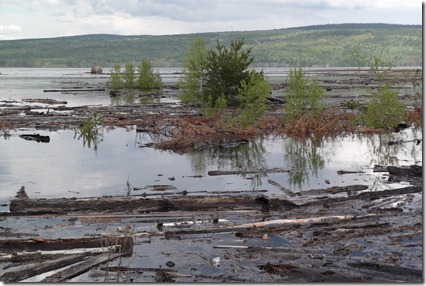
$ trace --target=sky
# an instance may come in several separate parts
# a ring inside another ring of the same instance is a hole
[[[149,35],[159,35],[182,34],[225,31],[243,31],[277,29],[323,24],[354,23],[422,24],[422,0],[416,0],[230,0],[73,0],[0,0],[0,40],[24,39],[29,38],[44,38],[90,34]]]

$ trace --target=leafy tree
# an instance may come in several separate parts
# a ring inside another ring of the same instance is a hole
[[[366,127],[380,128],[387,129],[393,128],[403,121],[405,110],[405,106],[398,100],[398,91],[393,89],[392,88],[392,80],[386,80],[388,73],[391,69],[391,66],[384,67],[382,60],[378,57],[374,57],[374,61],[370,68],[370,72],[375,76],[376,80],[381,81],[386,81],[385,84],[380,84],[376,90],[370,89],[370,93],[372,98],[361,115],[361,119],[363,120]]]
[[[240,87],[238,96],[240,103],[241,108],[240,113],[237,119],[241,124],[244,128],[255,122],[267,109],[266,105],[267,97],[271,93],[271,88],[270,86],[264,77],[263,72],[250,71],[249,81],[247,82],[243,80]]]
[[[229,48],[225,47],[217,41],[216,50],[209,49],[207,53],[206,70],[203,76],[205,83],[203,91],[203,101],[208,103],[207,99],[211,98],[212,105],[216,105],[216,101],[221,97],[224,98],[229,106],[238,106],[240,103],[238,96],[238,91],[241,86],[241,81],[249,82],[249,72],[247,69],[254,59],[250,56],[251,48],[241,52],[242,47],[244,44],[244,40],[237,40],[233,42],[232,40]]]
[[[115,64],[113,67],[113,68],[110,73],[110,78],[109,85],[111,89],[120,89],[124,87],[124,84],[121,75],[121,67],[119,64]]]
[[[129,62],[125,64],[125,69],[123,74],[122,75],[124,82],[124,87],[129,89],[133,89],[135,86],[135,78],[136,78],[134,64]]]
[[[290,70],[287,83],[288,85],[287,102],[284,106],[287,122],[294,122],[301,118],[308,113],[317,119],[322,113],[322,107],[320,102],[323,97],[325,92],[323,88],[319,86],[317,79],[311,80],[306,76],[301,67]]]
[[[377,93],[372,94],[372,100],[367,104],[366,109],[362,114],[362,118],[366,127],[380,128],[387,129],[393,128],[403,121],[404,116],[405,108],[403,104],[399,101],[398,96],[398,92],[392,89],[390,81],[383,86],[379,88]]]
[[[187,53],[184,60],[184,66],[183,77],[179,80],[179,85],[182,91],[180,95],[180,100],[186,104],[190,104],[201,105],[203,101],[202,96],[202,83],[203,75],[205,71],[206,67],[207,53],[206,42],[201,38],[197,38],[194,42],[190,49]]]
[[[139,65],[138,68],[139,75],[138,76],[137,83],[137,87],[141,90],[157,89],[161,89],[162,85],[162,81],[159,73],[154,73],[151,64],[149,60],[143,59]]]

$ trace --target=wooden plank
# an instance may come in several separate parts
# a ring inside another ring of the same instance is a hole
[[[82,274],[86,272],[91,268],[96,266],[100,264],[114,259],[122,255],[121,253],[115,253],[113,254],[109,253],[105,253],[88,259],[79,264],[63,270],[56,273],[47,277],[39,282],[54,283],[61,282],[72,278]]]
[[[0,281],[8,283],[9,282],[17,282],[39,274],[61,268],[69,265],[83,260],[85,256],[83,253],[78,255],[73,255],[65,256],[52,260],[39,263],[10,271],[5,273],[0,277]]]

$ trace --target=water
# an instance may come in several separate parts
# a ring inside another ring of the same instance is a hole
[[[182,155],[150,148],[141,148],[149,139],[146,134],[136,132],[135,128],[104,130],[96,149],[88,146],[76,137],[74,130],[62,130],[53,132],[40,130],[11,130],[11,136],[0,137],[0,206],[0,211],[4,211],[21,186],[25,186],[27,194],[32,198],[91,197],[108,195],[117,196],[127,195],[128,186],[142,188],[151,185],[171,185],[177,188],[166,192],[196,192],[200,195],[206,195],[205,191],[214,192],[227,192],[268,190],[264,195],[279,196],[283,192],[267,181],[272,180],[293,191],[298,191],[356,184],[368,185],[371,191],[398,187],[402,184],[387,184],[383,173],[372,173],[373,165],[400,165],[422,164],[422,146],[412,142],[398,145],[387,145],[388,141],[422,139],[422,130],[407,129],[397,133],[378,135],[349,135],[326,140],[302,141],[286,137],[273,137],[261,138],[235,148],[212,148]],[[106,85],[107,75],[90,75],[86,69],[0,69],[0,101],[14,100],[19,101],[24,98],[54,98],[68,101],[67,106],[100,104],[109,105],[114,104],[106,92],[66,94],[57,93],[47,94],[42,90],[58,88],[68,84]],[[260,175],[248,175],[208,176],[208,171],[215,170],[255,169],[260,168],[277,168],[290,169],[291,173],[275,173]],[[19,134],[37,133],[50,136],[50,143],[39,143],[22,139]],[[159,69],[164,81],[171,84],[178,80],[177,69]],[[131,195],[150,194],[157,192],[147,189],[131,191]],[[366,173],[337,175],[338,170],[361,171]],[[277,69],[276,73],[285,73],[285,69]]]

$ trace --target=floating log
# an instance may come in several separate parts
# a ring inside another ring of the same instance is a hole
[[[38,134],[23,134],[18,136],[21,138],[30,141],[42,142],[43,143],[48,143],[50,142],[50,138],[49,136],[45,136]]]
[[[410,176],[422,177],[423,173],[422,172],[422,166],[414,165],[412,165],[408,167],[401,167],[391,166],[387,166],[387,171],[388,171],[390,175],[397,176],[411,177]]]
[[[275,181],[274,181],[270,179],[268,179],[268,183],[279,188],[282,191],[288,195],[292,197],[296,195],[300,195],[300,193],[295,193],[290,190],[285,188],[281,185]]]
[[[337,171],[338,176],[339,175],[346,174],[361,174],[366,172],[362,171],[352,171],[341,170]]]
[[[82,274],[86,272],[91,268],[121,256],[121,253],[116,253],[112,254],[108,253],[104,253],[94,257],[92,257],[79,264],[63,270],[56,273],[47,277],[39,282],[55,283],[64,281],[72,278]]]
[[[79,92],[83,91],[83,92],[100,91],[105,91],[105,88],[85,88],[87,89],[82,88],[80,89],[47,89],[42,91],[47,92]]]
[[[281,173],[290,172],[291,170],[284,169],[278,168],[273,168],[269,169],[249,170],[243,170],[223,171],[218,170],[212,171],[208,171],[208,175],[210,176],[229,175],[243,175],[250,174],[269,173]]]

